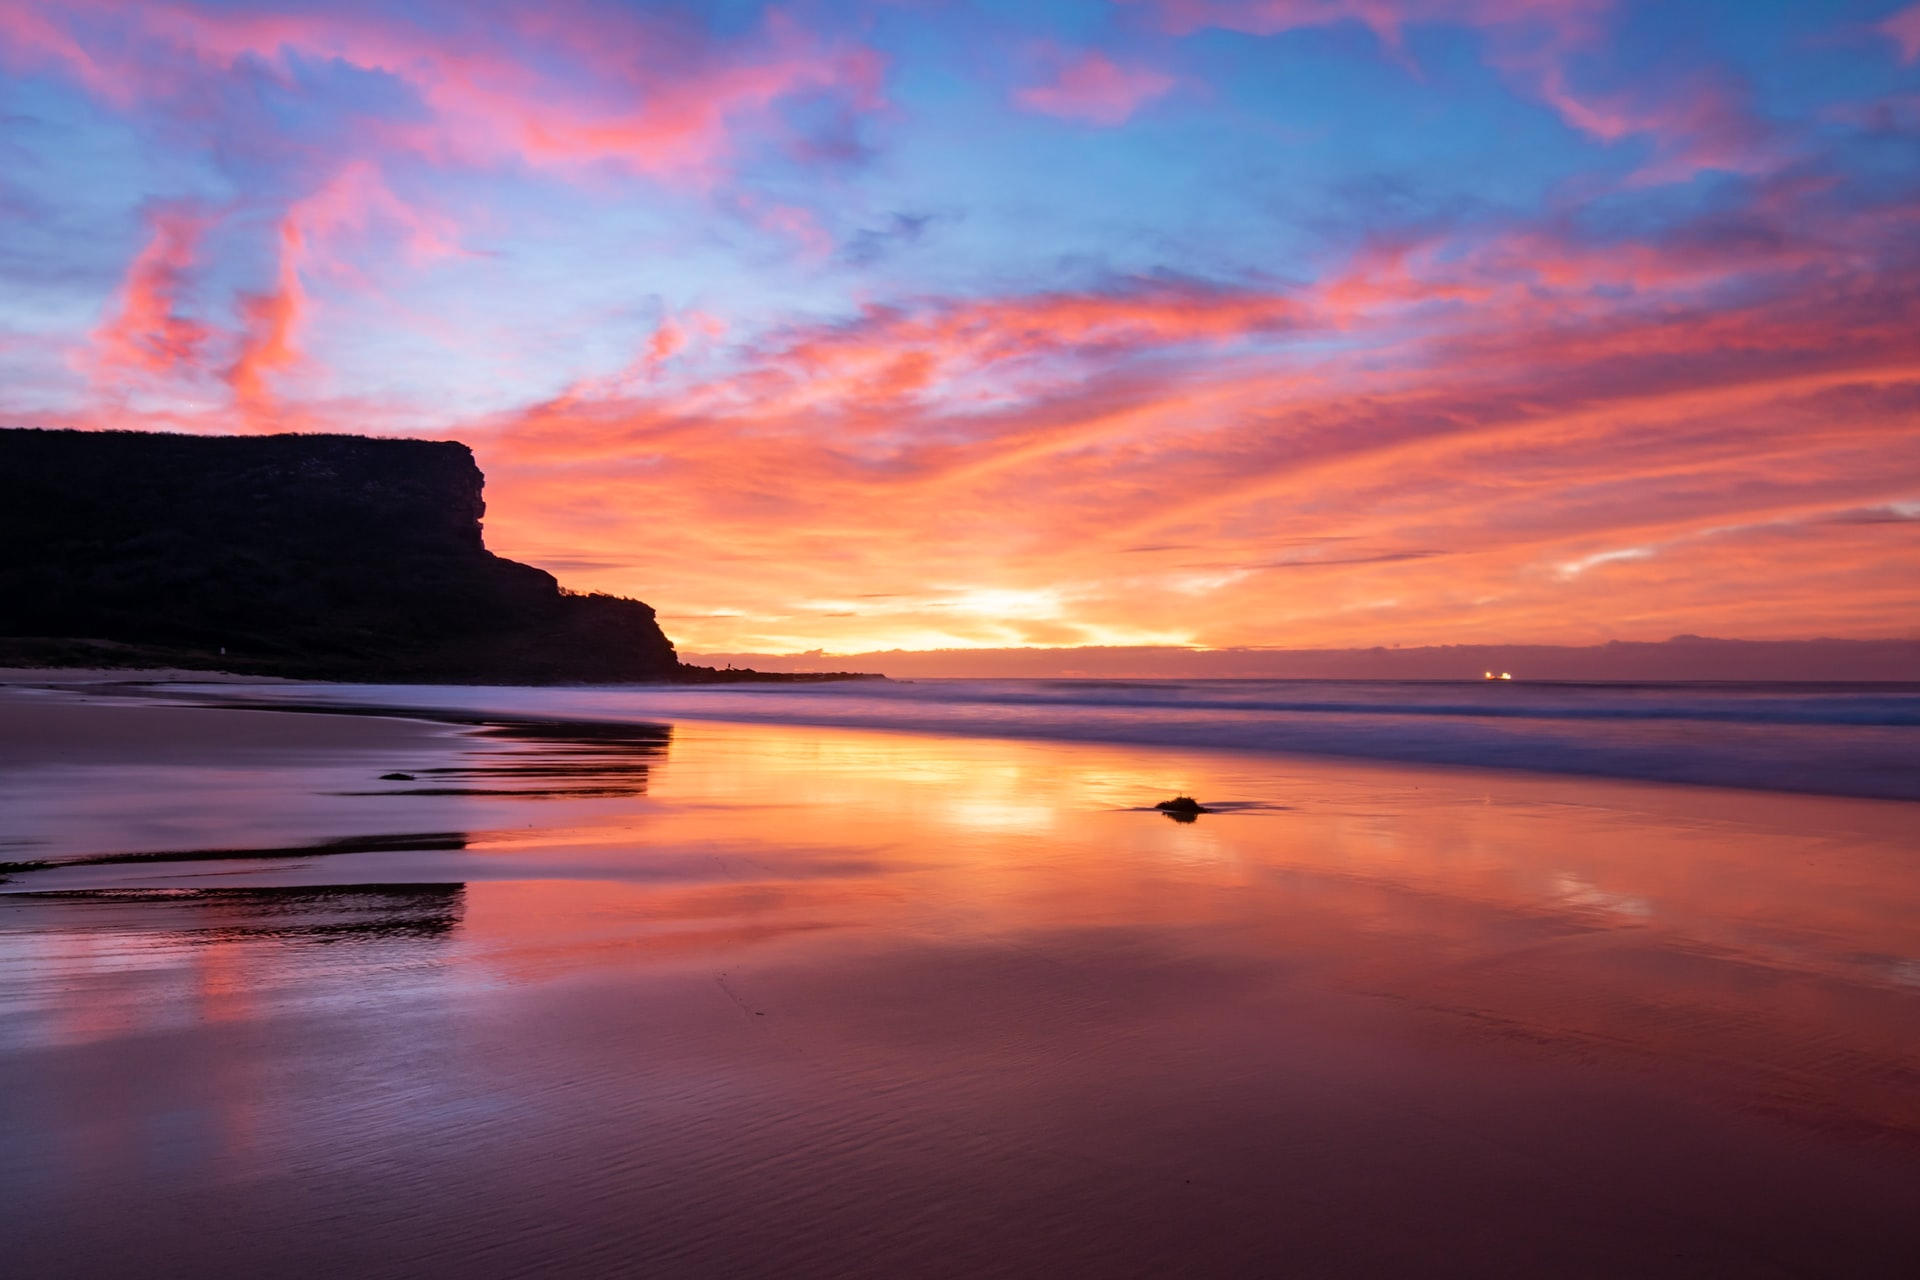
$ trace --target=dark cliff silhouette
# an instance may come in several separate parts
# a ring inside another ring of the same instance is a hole
[[[701,680],[702,668],[681,668],[649,605],[611,595],[566,593],[548,572],[491,554],[482,543],[483,478],[468,447],[459,443],[333,435],[205,437],[151,433],[0,429],[0,660],[39,665],[165,665],[312,678],[473,680],[491,682]]]

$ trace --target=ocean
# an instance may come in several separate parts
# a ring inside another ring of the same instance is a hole
[[[518,714],[633,721],[718,720],[1327,756],[1890,799],[1920,800],[1920,684],[1403,682],[1220,680],[929,680],[787,685],[562,687],[534,689],[372,685],[204,686],[192,692],[221,700],[482,709]]]

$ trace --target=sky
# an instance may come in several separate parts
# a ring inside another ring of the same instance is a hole
[[[1920,635],[1920,5],[1867,0],[1060,0],[498,4],[488,0],[0,0],[0,425],[204,432],[339,431],[465,440],[488,476],[488,545],[587,589],[647,599],[682,650],[774,653],[1035,645],[1338,646]]]

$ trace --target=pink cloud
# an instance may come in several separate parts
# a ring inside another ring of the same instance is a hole
[[[1629,90],[1598,92],[1576,86],[1570,67],[1573,55],[1596,49],[1613,0],[1153,0],[1165,28],[1182,35],[1213,26],[1261,35],[1354,22],[1372,28],[1385,47],[1400,53],[1404,28],[1415,25],[1463,26],[1483,33],[1490,62],[1575,129],[1609,145],[1633,137],[1652,138],[1652,157],[1631,179],[1636,185],[1683,181],[1702,171],[1767,172],[1782,160],[1769,130],[1747,108],[1742,96],[1724,84],[1696,79],[1673,85],[1636,85]],[[1920,19],[1898,28],[1920,5],[1888,22],[1883,29],[1904,42],[1912,35],[1907,58],[1920,46]]]
[[[657,372],[660,365],[684,348],[687,340],[684,327],[669,315],[657,328],[649,340],[643,356],[644,365],[649,372]]]
[[[392,189],[378,168],[369,162],[357,160],[346,163],[318,189],[296,203],[292,216],[314,240],[346,238],[378,229],[396,235],[409,260],[421,262],[460,255],[460,229],[453,218],[402,199]]]
[[[200,242],[222,221],[217,215],[181,206],[161,206],[149,213],[150,239],[129,265],[106,320],[91,335],[91,351],[79,362],[93,371],[97,387],[118,399],[130,377],[154,389],[171,382],[185,387],[212,379],[228,384],[237,426],[242,429],[271,429],[284,408],[273,381],[303,363],[298,336],[313,307],[303,274],[324,273],[364,292],[378,288],[337,252],[339,243],[377,224],[401,232],[401,245],[411,257],[430,258],[456,252],[450,222],[398,199],[371,165],[348,164],[311,194],[292,203],[279,218],[273,235],[274,275],[269,287],[232,298],[233,320],[224,324],[217,317],[226,299],[202,298],[205,316],[185,315],[182,302],[193,289]]]
[[[1629,180],[1636,186],[1683,181],[1705,170],[1760,173],[1776,170],[1784,157],[1771,130],[1750,109],[1739,87],[1698,75],[1682,83],[1602,93],[1575,88],[1567,68],[1568,48],[1514,46],[1494,48],[1492,62],[1561,116],[1568,125],[1607,145],[1638,136],[1651,139],[1651,158]]]
[[[207,70],[225,70],[249,60],[287,75],[294,60],[341,61],[407,84],[430,112],[424,123],[389,123],[375,130],[384,146],[444,160],[483,164],[510,158],[548,167],[607,162],[664,180],[708,186],[721,175],[739,134],[786,96],[806,92],[832,92],[862,111],[880,105],[882,61],[863,46],[822,41],[776,15],[756,39],[717,53],[689,48],[671,31],[610,5],[566,5],[566,23],[550,13],[522,12],[448,31],[425,31],[402,18],[351,12],[265,15],[210,8],[182,0],[0,0],[0,22],[12,59],[64,66],[87,87],[115,105],[170,98]]]
[[[739,202],[750,218],[759,225],[798,245],[808,254],[817,259],[823,259],[831,255],[834,246],[832,238],[811,211],[800,206],[744,198]]]
[[[1018,104],[1031,111],[1108,126],[1123,124],[1141,105],[1165,94],[1177,83],[1173,77],[1146,67],[1121,67],[1097,51],[1089,50],[1059,66],[1051,83],[1018,90],[1013,97]]]
[[[1916,4],[1899,11],[1881,23],[1879,29],[1900,45],[1902,63],[1911,63],[1920,58],[1920,4]]]
[[[1168,30],[1183,35],[1209,26],[1269,36],[1291,30],[1356,21],[1369,27],[1389,46],[1399,45],[1401,29],[1412,24],[1445,24],[1484,27],[1522,23],[1546,24],[1567,31],[1586,28],[1594,17],[1612,7],[1612,0],[1126,0],[1151,4]]]

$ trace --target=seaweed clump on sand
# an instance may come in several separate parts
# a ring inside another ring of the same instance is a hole
[[[1177,822],[1188,823],[1194,822],[1200,814],[1212,812],[1191,797],[1182,795],[1169,800],[1157,803],[1154,808]]]

